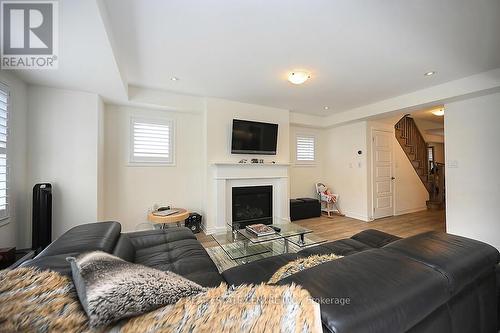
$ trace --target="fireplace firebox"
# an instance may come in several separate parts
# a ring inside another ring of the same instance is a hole
[[[263,224],[272,224],[272,219],[273,215],[272,208],[273,204],[272,200],[273,196],[273,186],[247,186],[243,187],[232,187],[232,222],[233,228],[243,228],[250,224],[262,223]]]

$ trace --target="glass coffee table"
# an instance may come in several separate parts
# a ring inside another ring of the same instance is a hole
[[[297,252],[305,247],[316,245],[325,242],[325,240],[313,234],[311,230],[294,224],[289,222],[285,222],[274,219],[272,226],[279,228],[281,230],[275,234],[258,237],[245,229],[240,229],[211,235],[217,243],[231,259],[239,263],[244,263],[271,256],[284,253]]]

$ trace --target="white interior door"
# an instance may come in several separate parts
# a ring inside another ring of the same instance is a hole
[[[393,185],[393,150],[392,139],[394,134],[390,132],[376,130],[372,130],[372,178],[373,184],[372,188],[373,196],[373,218],[380,218],[393,215],[393,196],[394,192]]]

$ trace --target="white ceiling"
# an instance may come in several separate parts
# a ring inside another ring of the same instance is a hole
[[[57,70],[19,70],[15,71],[22,79],[30,83],[61,88],[80,90],[99,94],[109,100],[126,100],[127,96],[125,87],[117,65],[115,57],[103,19],[99,2],[87,0],[60,0],[59,5],[60,14],[59,53],[59,66]]]
[[[491,69],[500,67],[500,0],[374,0],[370,1],[312,0],[271,1],[265,0],[241,1],[214,0],[196,1],[184,0],[162,1],[106,0],[111,25],[129,84],[152,87],[190,94],[216,97],[289,109],[293,111],[324,115],[349,109]],[[312,79],[301,86],[294,86],[285,81],[287,71],[298,68],[309,69],[312,73]],[[431,70],[438,71],[437,76],[425,77],[423,73]],[[180,77],[180,81],[170,81],[171,76]],[[327,112],[322,108],[326,105],[331,108]]]
[[[157,88],[172,92],[221,98],[288,109],[294,111],[320,115],[329,115],[500,67],[500,0],[348,0],[229,1],[223,0],[61,0],[60,70],[34,70],[18,72],[23,79],[32,83],[99,93],[107,100],[120,102],[128,100],[126,89],[128,85]],[[312,79],[301,86],[293,86],[285,80],[288,71],[302,68],[312,71]],[[438,74],[427,78],[422,73],[435,69]],[[171,76],[180,77],[180,81],[170,81]]]
[[[435,111],[445,107],[443,106],[437,106],[439,107],[435,107],[414,112],[411,113],[411,115],[414,119],[418,119],[434,123],[436,124],[436,127],[443,128],[444,126],[444,116],[436,116],[431,112]]]

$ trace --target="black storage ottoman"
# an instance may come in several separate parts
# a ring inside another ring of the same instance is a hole
[[[291,221],[297,220],[317,217],[321,216],[321,205],[318,199],[310,198],[299,198],[295,199],[290,199],[290,215]]]

